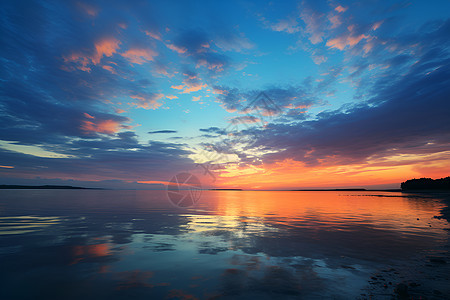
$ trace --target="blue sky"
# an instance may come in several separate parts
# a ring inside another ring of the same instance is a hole
[[[190,171],[200,177],[205,186],[257,188],[372,186],[395,187],[400,181],[413,177],[436,177],[448,175],[450,150],[449,125],[445,120],[450,111],[449,96],[449,1],[314,1],[63,1],[3,1],[1,5],[1,21],[0,124],[0,183],[67,183],[90,186],[137,188],[158,188],[179,172]],[[263,93],[280,109],[274,113],[265,107],[248,108],[248,104]],[[213,176],[203,173],[197,163],[207,163],[214,166]],[[221,159],[210,160],[211,155]]]

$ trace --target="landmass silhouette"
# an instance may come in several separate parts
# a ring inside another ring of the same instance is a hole
[[[438,179],[425,178],[415,179],[411,179],[401,183],[401,189],[404,190],[450,190],[450,175],[449,177]]]

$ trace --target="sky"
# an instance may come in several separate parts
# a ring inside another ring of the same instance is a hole
[[[420,177],[442,178],[450,175],[450,1],[312,1],[26,1],[4,0],[0,5],[0,184],[64,184],[91,187],[143,189],[162,189],[176,174],[188,172],[198,177],[203,187],[257,189],[346,188],[398,188],[401,181]]]

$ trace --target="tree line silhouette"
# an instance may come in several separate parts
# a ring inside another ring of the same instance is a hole
[[[401,183],[401,189],[404,190],[450,190],[450,175],[449,177],[438,179],[425,178],[415,179],[411,179]]]

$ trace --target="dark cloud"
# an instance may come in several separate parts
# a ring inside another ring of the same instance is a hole
[[[160,134],[173,133],[177,133],[177,131],[173,130],[160,130],[156,131],[149,131],[148,134]]]
[[[138,143],[134,133],[123,133],[117,138],[105,138],[98,140],[76,140],[62,146],[56,145],[46,148],[69,156],[69,158],[53,158],[41,157],[0,149],[0,161],[14,166],[14,177],[35,178],[45,172],[47,178],[64,178],[68,176],[82,180],[114,179],[132,181],[165,181],[170,179],[173,175],[174,170],[183,170],[190,169],[193,165],[193,161],[187,157],[191,152],[184,150],[183,144],[154,142],[144,145]],[[1,177],[10,178],[9,172],[2,172]]]
[[[216,127],[208,127],[210,128],[206,128],[198,129],[203,132],[216,134],[220,135],[224,135],[227,134],[226,130]]]
[[[223,107],[229,111],[239,111],[243,113],[254,114],[256,110],[264,117],[271,115],[278,115],[283,111],[285,117],[295,115],[296,111],[304,112],[310,107],[314,105],[322,105],[324,102],[315,95],[313,89],[305,84],[297,86],[276,87],[270,87],[259,90],[247,90],[235,88],[231,88],[224,86],[215,86],[213,90],[218,94],[217,99],[222,103]]]
[[[444,22],[434,32],[425,32],[417,37],[420,47],[420,55],[414,61],[403,75],[399,77],[397,69],[388,70],[383,76],[369,85],[360,87],[372,95],[368,101],[355,104],[344,105],[341,109],[319,113],[316,120],[308,120],[287,124],[270,124],[263,130],[257,129],[249,130],[245,133],[258,134],[254,145],[277,151],[277,153],[264,155],[266,161],[280,160],[290,158],[310,164],[318,164],[320,159],[333,157],[336,163],[362,163],[370,157],[382,157],[387,155],[428,153],[448,151],[450,142],[450,124],[447,120],[450,113],[450,50],[448,40],[443,41],[450,31],[450,21]],[[397,61],[408,62],[404,56]]]
[[[201,30],[188,30],[180,33],[169,47],[181,54],[187,55],[194,61],[197,66],[203,66],[215,73],[219,73],[225,70],[230,64],[230,58],[210,48],[213,48],[212,40],[207,33]]]

